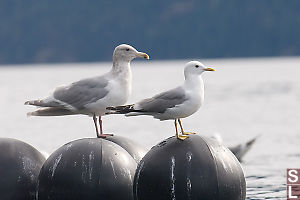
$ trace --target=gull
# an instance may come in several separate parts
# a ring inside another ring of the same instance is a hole
[[[180,86],[162,93],[156,95],[151,98],[144,99],[134,104],[114,107],[108,107],[107,109],[111,111],[106,114],[125,114],[125,116],[129,116],[148,115],[152,116],[157,119],[162,120],[175,120],[176,138],[183,140],[187,138],[189,134],[196,134],[191,132],[185,132],[181,123],[181,119],[189,116],[196,112],[201,106],[203,102],[204,98],[204,85],[202,77],[201,79],[201,74],[206,71],[214,71],[214,69],[205,67],[201,62],[197,61],[190,61],[185,65],[184,72],[185,79],[184,83]],[[177,127],[177,120],[181,130],[182,135],[179,135]]]
[[[139,57],[149,59],[149,56],[145,53],[139,52],[131,46],[126,44],[121,44],[114,49],[113,56],[113,64],[111,70],[101,76],[83,79],[66,86],[57,87],[51,95],[43,99],[29,101],[25,102],[25,105],[32,105],[40,107],[44,107],[32,112],[27,113],[28,116],[54,116],[69,115],[82,114],[92,116],[96,131],[97,137],[105,137],[112,134],[103,134],[102,121],[101,117],[107,112],[106,107],[121,105],[125,104],[129,97],[131,92],[131,73],[130,62],[135,58]],[[97,115],[99,117],[100,135],[99,132],[97,122]]]
[[[228,148],[236,157],[241,163],[242,161],[242,159],[247,152],[251,149],[253,145],[256,141],[261,135],[259,135],[246,142],[241,143],[235,146],[228,147]],[[211,138],[216,140],[220,145],[223,145],[223,140],[220,134],[219,133],[215,133]]]
[[[242,159],[247,152],[251,149],[256,140],[257,140],[258,136],[246,142],[240,144],[233,147],[229,147],[229,149],[236,157],[241,163],[242,161]]]

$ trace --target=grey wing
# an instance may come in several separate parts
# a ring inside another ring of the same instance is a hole
[[[182,104],[186,99],[185,91],[180,87],[158,94],[153,97],[148,99],[145,99],[136,104],[139,109],[139,111],[144,112],[161,113],[165,112],[168,108],[172,108],[176,106],[177,105]]]
[[[109,91],[105,88],[108,84],[108,80],[103,77],[95,77],[97,78],[84,79],[80,81],[73,83],[69,86],[59,88],[53,93],[53,97],[58,100],[67,104],[68,104],[77,109],[83,109],[87,104],[95,102],[100,99],[106,96],[108,92]]]

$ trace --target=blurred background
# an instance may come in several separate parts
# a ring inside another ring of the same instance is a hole
[[[151,54],[151,59],[173,59],[231,57],[284,56],[294,56],[300,54],[300,0],[249,0],[245,1],[233,0],[211,0],[207,1],[201,0],[167,0],[163,1],[153,0],[134,0],[130,1],[114,0],[110,1],[88,0],[44,0],[40,1],[32,0],[0,0],[0,64],[52,62],[84,62],[107,61],[111,60],[111,53],[116,45],[123,43],[128,43],[139,49],[147,49]]]
[[[24,106],[25,101],[47,96],[55,87],[73,82],[83,78],[97,76],[110,70],[113,49],[121,43],[126,43],[150,55],[150,61],[135,60],[131,63],[133,78],[133,91],[128,103],[132,103],[183,83],[183,68],[185,63],[191,59],[199,60],[217,71],[203,74],[205,85],[205,101],[199,112],[183,120],[183,125],[186,131],[193,131],[209,137],[219,135],[226,146],[239,145],[259,136],[253,146],[244,158],[243,166],[247,183],[247,199],[285,199],[286,195],[285,177],[287,168],[300,168],[300,162],[300,127],[299,123],[300,115],[300,0],[186,0],[182,1],[172,0],[159,1],[155,0],[124,1],[120,0],[103,1],[97,0],[0,0],[0,95],[0,137],[16,138],[50,154],[61,146],[71,141],[85,137],[95,137],[94,125],[91,118],[82,115],[58,117],[26,117],[26,113],[35,110],[33,106]],[[127,137],[149,148],[175,133],[173,121],[162,122],[145,116],[131,118],[115,115],[103,117],[104,132]]]

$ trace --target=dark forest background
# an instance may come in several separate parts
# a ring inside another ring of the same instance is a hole
[[[152,59],[210,58],[215,57],[246,57],[269,56],[287,56],[300,55],[300,0],[248,0],[244,1],[238,0],[140,0],[111,0],[107,1],[93,0],[0,0],[0,64],[48,62],[89,62],[111,60],[112,52],[115,46],[121,43],[128,43],[140,50],[148,53]]]

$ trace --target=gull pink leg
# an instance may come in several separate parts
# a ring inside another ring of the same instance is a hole
[[[95,125],[97,137],[98,139],[100,137],[97,124],[97,119],[96,115],[93,115],[93,120]]]
[[[113,136],[113,134],[103,134],[103,128],[101,116],[99,116],[99,120],[100,130],[100,136],[98,137],[102,138],[106,138],[108,136]]]
[[[100,130],[100,134],[103,135],[103,129],[101,116],[99,116],[99,120]]]

